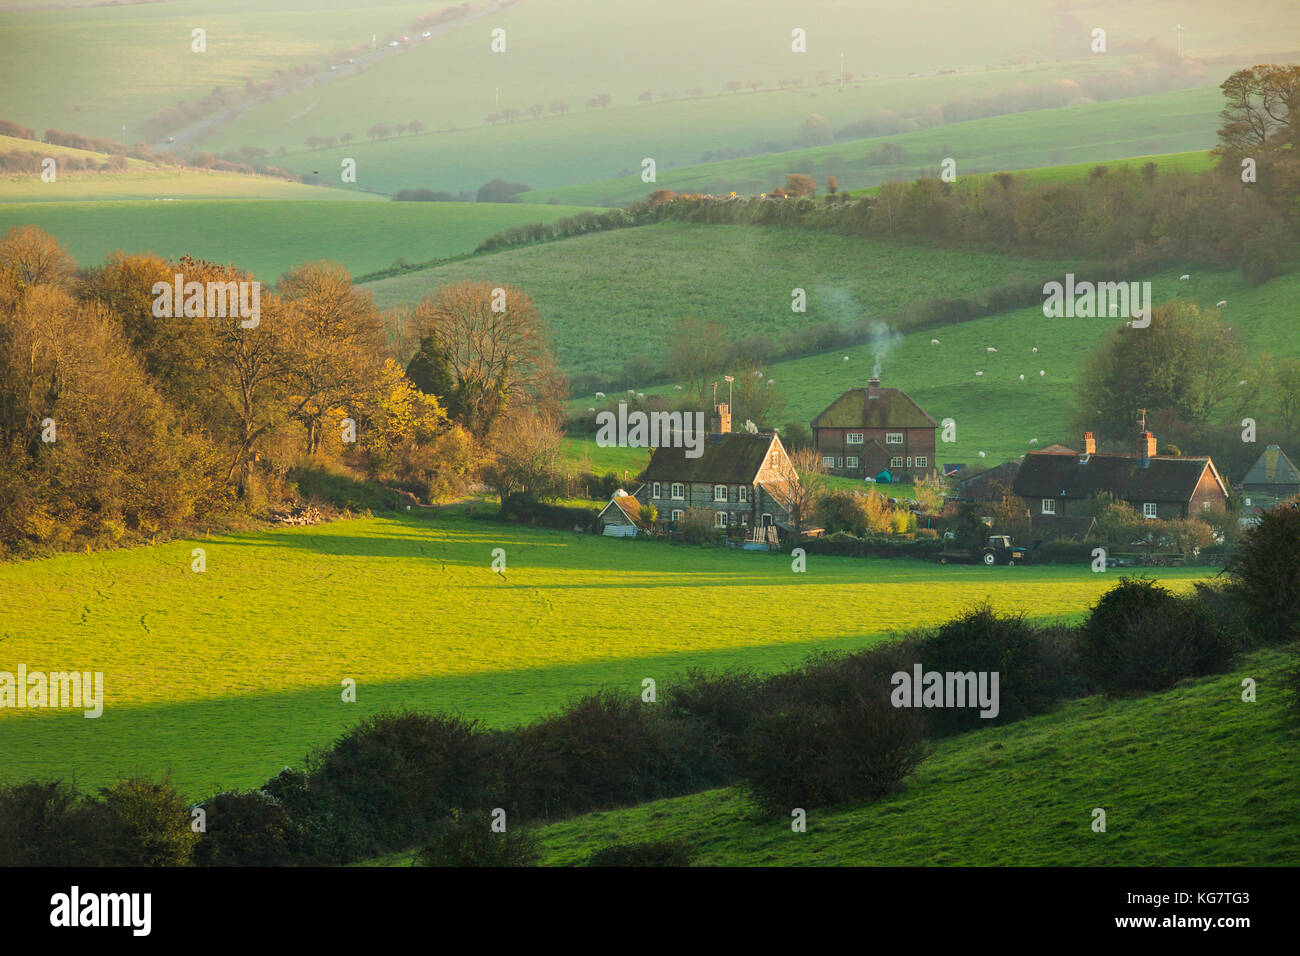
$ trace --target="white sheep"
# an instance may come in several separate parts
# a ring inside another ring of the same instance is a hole
[[[605,393],[599,391],[595,393],[595,395],[598,399],[602,399],[606,397]]]
[[[1025,380],[1025,376],[1023,373],[1019,375],[1019,379],[1020,381],[1024,381]]]
[[[1188,274],[1184,274],[1180,276],[1180,281],[1185,281],[1190,279],[1190,275]]]
[[[978,453],[978,457],[981,458],[985,458],[987,454],[983,451],[979,451]]]
[[[636,396],[638,400],[643,400],[645,397],[644,393],[637,393]]]
[[[994,347],[988,347],[985,352],[992,353],[996,353],[997,349]]]
[[[1030,445],[1035,445],[1039,442],[1037,438],[1032,438],[1028,441]]]
[[[1041,378],[1041,376],[1045,376],[1045,370],[1040,370],[1039,374]]]
[[[844,356],[842,361],[846,362],[850,361],[850,360],[849,356]]]
[[[1221,300],[1216,303],[1216,307],[1223,307],[1227,305],[1227,300]]]
[[[977,377],[984,375],[983,371],[978,371],[975,373]]]
[[[932,339],[931,342],[932,345],[938,345],[940,344],[940,340],[936,339]]]
[[[1036,354],[1038,353],[1038,349],[1037,347],[1033,347],[1032,349],[1032,353]]]

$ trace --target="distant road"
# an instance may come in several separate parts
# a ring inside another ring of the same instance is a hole
[[[346,68],[332,71],[327,69],[310,76],[292,80],[266,95],[223,111],[219,114],[198,121],[172,134],[172,141],[153,144],[151,148],[157,151],[174,151],[186,144],[201,138],[232,122],[245,112],[287,94],[309,88],[321,82],[339,78],[364,66],[372,65],[391,55],[403,53],[416,43],[423,42],[465,26],[490,14],[500,12],[507,4],[497,1],[478,11],[473,11],[460,18],[430,29],[430,37],[415,36],[407,47],[381,46],[362,56]]]

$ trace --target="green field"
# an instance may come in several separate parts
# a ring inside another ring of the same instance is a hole
[[[178,257],[186,253],[220,262],[231,262],[270,282],[294,265],[322,258],[341,262],[355,275],[387,268],[400,258],[415,262],[466,254],[492,233],[527,222],[550,221],[581,210],[570,207],[532,207],[504,204],[393,202],[238,201],[14,203],[0,205],[0,234],[14,226],[34,224],[51,233],[83,264],[99,264],[111,251],[145,252]]]
[[[609,844],[681,838],[697,850],[696,866],[1193,866],[1294,865],[1300,854],[1300,824],[1294,782],[1300,773],[1300,730],[1280,687],[1289,656],[1277,650],[1253,654],[1229,674],[1185,682],[1171,691],[1126,701],[1092,697],[1066,703],[1050,714],[939,741],[900,793],[874,803],[809,810],[807,833],[792,833],[789,819],[764,819],[737,789],[717,790],[610,812],[592,813],[540,829],[545,864],[580,865],[596,850]],[[1258,681],[1258,703],[1241,702],[1242,680],[1248,676]],[[1092,832],[1092,810],[1106,810],[1106,833]],[[382,862],[397,866],[409,862],[411,854],[398,854]]]
[[[938,445],[938,461],[991,465],[1055,442],[1076,446],[1079,440],[1071,425],[1080,370],[1093,349],[1118,323],[1107,319],[1046,319],[1038,306],[940,328],[922,330],[900,336],[881,360],[883,384],[904,388],[938,422],[950,417],[956,422],[956,441]],[[1173,269],[1149,277],[1156,305],[1179,297],[1190,298],[1207,310],[1226,298],[1225,317],[1254,348],[1276,355],[1300,356],[1300,329],[1288,320],[1300,302],[1300,273],[1287,274],[1258,287],[1245,283],[1237,272],[1197,273],[1187,282],[1178,281],[1181,270]],[[873,346],[863,345],[771,364],[767,371],[790,401],[786,420],[808,422],[846,388],[862,386],[876,360]],[[586,408],[590,395],[572,401],[571,408]],[[669,392],[672,386],[646,388],[648,394]]]
[[[783,228],[662,223],[656,225],[581,236],[557,242],[503,251],[367,284],[381,305],[414,303],[446,283],[464,278],[509,283],[533,296],[553,332],[556,354],[566,372],[616,375],[634,354],[661,352],[670,326],[686,315],[720,320],[734,336],[765,333],[780,341],[793,330],[822,321],[852,322],[864,316],[883,317],[907,303],[930,296],[957,295],[997,286],[1016,276],[1025,279],[1066,270],[1065,262],[897,241],[875,240]],[[791,311],[791,289],[807,290],[807,312]],[[628,330],[633,330],[636,350],[628,351]]]
[[[5,669],[103,671],[106,701],[103,717],[88,721],[79,712],[6,710],[0,717],[2,778],[63,777],[91,787],[135,768],[155,774],[168,768],[180,789],[195,795],[259,783],[383,706],[459,710],[499,727],[549,713],[580,692],[602,685],[637,687],[647,675],[663,682],[690,666],[718,667],[742,662],[766,670],[795,663],[816,649],[861,647],[892,631],[938,622],[985,597],[1000,609],[1024,609],[1039,620],[1077,616],[1116,580],[1080,567],[947,567],[916,561],[812,558],[805,574],[793,574],[787,557],[548,532],[443,515],[440,519],[374,518],[296,529],[235,534],[104,553],[72,554],[0,567],[0,637]],[[1171,569],[1161,574],[1180,590],[1205,574],[1202,569]],[[340,682],[347,677],[358,681],[358,703],[341,703]],[[490,571],[493,548],[507,552],[506,578]],[[191,548],[206,548],[206,573],[191,572]]]
[[[1009,114],[896,135],[848,141],[820,147],[664,170],[660,165],[653,185],[641,181],[639,161],[621,178],[601,177],[593,170],[593,181],[536,190],[521,197],[531,202],[624,203],[642,199],[657,189],[725,195],[731,191],[750,196],[784,185],[788,173],[807,173],[823,185],[830,174],[849,190],[897,179],[912,180],[926,170],[936,171],[945,156],[956,159],[957,176],[1069,164],[1082,165],[1085,170],[1095,163],[1160,153],[1205,150],[1214,144],[1222,96],[1216,88],[1207,87],[1130,99]],[[888,142],[903,147],[906,156],[897,164],[872,164],[867,158]]]

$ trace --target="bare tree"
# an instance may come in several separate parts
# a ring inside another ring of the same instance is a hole
[[[802,537],[817,506],[825,492],[827,483],[826,474],[819,451],[810,447],[803,447],[783,457],[778,469],[782,478],[773,487],[780,504],[787,511],[794,529],[794,539],[797,543]]]

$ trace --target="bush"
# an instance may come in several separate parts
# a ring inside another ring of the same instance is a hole
[[[1257,639],[1263,642],[1292,642],[1300,639],[1300,497],[1262,513],[1257,524],[1244,533],[1225,570],[1235,590],[1243,600],[1247,622]]]
[[[290,842],[291,822],[285,808],[278,800],[260,789],[247,792],[227,792],[216,795],[200,806],[206,811],[206,832],[202,834],[194,853],[194,863],[205,866],[271,866],[288,865],[294,862]]]
[[[1080,651],[1085,672],[1103,689],[1114,696],[1166,689],[1184,678],[1220,672],[1229,665],[1237,648],[1236,641],[1195,598],[1179,598],[1149,578],[1126,578],[1100,598],[1080,632]]]
[[[686,842],[680,839],[664,840],[612,845],[601,848],[590,856],[587,863],[588,867],[684,867],[690,865],[695,854]]]
[[[924,756],[923,724],[914,711],[892,707],[885,693],[873,693],[840,707],[802,703],[760,715],[746,743],[742,778],[745,787],[764,811],[785,816],[793,809],[830,805],[847,801],[877,798],[895,789]]]
[[[199,836],[192,828],[192,818],[187,803],[171,786],[167,778],[156,784],[145,778],[133,776],[117,781],[113,786],[100,789],[100,809],[95,816],[106,837],[107,849],[106,864],[116,866],[183,866],[189,864]]]
[[[710,772],[713,782],[720,784],[732,778],[737,768],[737,757],[742,743],[759,712],[764,693],[764,682],[748,670],[739,668],[714,672],[693,668],[669,687],[663,701],[665,716],[679,727],[678,740],[684,750],[689,749],[693,765]]]
[[[978,708],[927,708],[922,712],[933,734],[941,735],[1014,720],[1049,709],[1057,700],[1083,692],[1077,679],[1078,663],[1069,632],[1061,629],[1039,629],[1025,621],[1022,613],[1000,615],[984,602],[937,627],[912,638],[905,646],[914,655],[906,670],[911,671],[911,664],[921,663],[924,671],[998,673],[998,716],[981,718]]]
[[[75,790],[59,781],[44,782],[32,781],[0,787],[0,867],[97,866],[103,862],[102,832],[95,825],[93,804],[83,800]]]
[[[348,860],[409,845],[412,833],[426,829],[454,809],[480,809],[491,805],[499,790],[493,738],[473,721],[445,713],[383,712],[367,718],[343,735],[330,750],[309,757],[307,776],[283,779],[279,787],[268,785],[267,792],[283,801],[291,814],[305,824],[315,853],[325,859]],[[305,819],[294,812],[306,809]]]
[[[499,515],[502,519],[517,521],[521,523],[564,530],[591,531],[596,527],[599,511],[589,508],[573,507],[544,503],[530,497],[521,495],[508,495],[502,504]]]
[[[431,841],[416,859],[417,865],[448,867],[506,867],[534,865],[540,856],[540,850],[535,838],[528,830],[507,830],[496,833],[492,828],[492,816],[487,812],[468,812],[454,811],[436,824]]]
[[[499,737],[500,761],[506,772],[507,809],[528,818],[551,817],[647,801],[703,789],[700,780],[678,750],[676,732],[655,704],[642,703],[640,699],[602,690],[567,705],[560,713]]]

